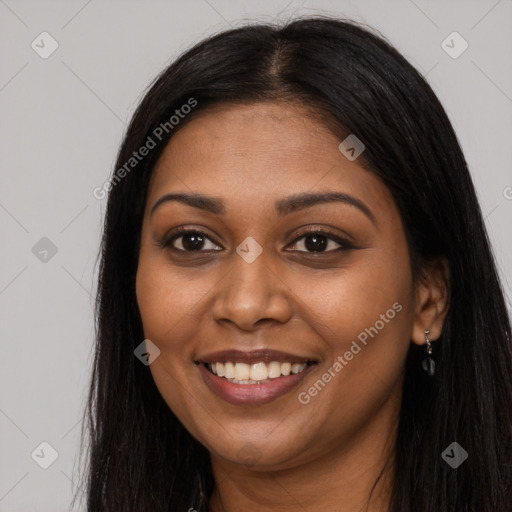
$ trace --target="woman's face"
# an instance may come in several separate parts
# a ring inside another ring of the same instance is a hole
[[[400,406],[403,365],[414,326],[413,289],[407,244],[398,210],[387,187],[374,175],[339,151],[340,140],[301,107],[283,103],[266,102],[249,105],[224,105],[209,109],[185,126],[173,137],[160,158],[151,180],[143,226],[136,290],[145,336],[159,348],[160,354],[149,367],[161,395],[189,432],[208,448],[214,460],[251,465],[256,469],[289,468],[351,446],[357,435],[379,435],[396,421]],[[168,194],[182,194],[182,200],[158,201]]]

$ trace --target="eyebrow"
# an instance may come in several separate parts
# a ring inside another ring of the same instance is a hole
[[[279,200],[275,204],[275,209],[278,215],[282,217],[297,211],[312,207],[316,205],[334,202],[339,202],[353,206],[357,208],[361,211],[376,225],[376,219],[374,215],[367,205],[360,200],[348,194],[340,192],[325,192],[323,193],[302,193],[289,196]],[[150,218],[163,203],[175,201],[218,215],[224,215],[226,211],[224,202],[221,198],[203,195],[196,193],[169,193],[159,198],[152,207],[150,213]]]

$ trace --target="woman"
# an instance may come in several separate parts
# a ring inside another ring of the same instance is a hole
[[[253,25],[223,32],[200,43],[172,63],[154,82],[135,113],[120,150],[111,183],[103,238],[97,306],[97,348],[89,400],[90,448],[87,497],[89,511],[256,511],[321,510],[424,512],[507,511],[512,498],[512,362],[509,318],[475,192],[460,146],[441,104],[420,74],[382,38],[352,22],[310,17],[283,26]]]

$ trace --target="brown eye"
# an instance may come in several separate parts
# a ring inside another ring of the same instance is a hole
[[[294,245],[300,247],[296,249],[300,252],[325,253],[331,253],[340,250],[352,248],[351,244],[341,238],[333,233],[326,231],[320,231],[317,230],[304,233],[300,237],[295,240]]]
[[[170,247],[175,250],[185,252],[190,252],[208,250],[217,250],[221,248],[216,244],[203,232],[195,230],[184,230],[174,234],[163,243],[163,247]]]

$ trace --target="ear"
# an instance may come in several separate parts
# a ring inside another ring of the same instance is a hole
[[[411,341],[417,345],[425,345],[425,330],[430,330],[429,339],[433,341],[438,339],[441,335],[443,326],[449,307],[450,285],[450,270],[448,262],[445,258],[438,258],[428,263],[423,269],[422,274],[416,287],[415,296],[415,307],[413,329],[411,337]]]

